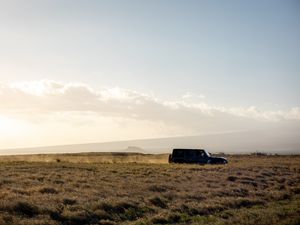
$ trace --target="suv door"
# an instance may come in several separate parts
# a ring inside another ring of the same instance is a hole
[[[201,164],[206,164],[208,160],[208,157],[204,151],[199,151],[198,160],[199,158],[198,163]]]

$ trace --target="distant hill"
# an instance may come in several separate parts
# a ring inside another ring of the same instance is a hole
[[[240,153],[261,152],[285,154],[300,154],[300,134],[299,129],[282,129],[278,130],[262,130],[239,132],[233,132],[216,134],[178,137],[161,138],[153,139],[134,140],[98,143],[93,143],[69,145],[51,146],[30,148],[8,149],[0,150],[0,155],[21,154],[50,153],[67,153],[90,152],[130,152],[153,153],[169,153],[174,148],[204,148],[213,153],[223,152],[228,153]]]

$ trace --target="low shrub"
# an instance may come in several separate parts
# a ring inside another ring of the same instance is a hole
[[[28,202],[17,202],[14,206],[13,204],[12,210],[17,214],[24,215],[24,216],[33,217],[39,214],[39,208],[36,206]]]
[[[167,205],[166,200],[159,197],[155,197],[149,200],[150,202],[151,203],[157,207],[163,208],[167,208]]]
[[[41,189],[40,188],[40,193],[45,194],[58,194],[59,193],[55,188],[49,187],[45,187]]]
[[[63,204],[66,205],[73,205],[77,203],[78,202],[74,199],[65,198],[64,200],[63,198]]]
[[[148,190],[154,192],[165,192],[170,188],[168,186],[162,185],[154,185],[150,186]]]
[[[235,176],[229,176],[228,175],[227,180],[233,182],[237,180],[239,178]]]

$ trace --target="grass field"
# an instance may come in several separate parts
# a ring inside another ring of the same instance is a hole
[[[300,224],[300,156],[229,156],[229,164],[220,166],[207,165],[203,166],[167,164],[167,155],[115,154],[84,154],[80,155],[72,154],[60,155],[16,156],[0,157],[0,224],[34,224],[38,225],[55,224],[145,224],[253,224],[257,225],[270,224]]]

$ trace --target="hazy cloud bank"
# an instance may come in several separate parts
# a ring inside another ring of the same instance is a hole
[[[273,122],[287,120],[300,120],[300,107],[294,107],[286,111],[263,111],[254,106],[244,107],[232,107],[228,108],[220,106],[215,106],[205,102],[202,95],[197,102],[186,101],[187,98],[193,95],[190,93],[186,94],[181,98],[170,100],[163,100],[156,96],[116,87],[114,88],[104,88],[100,90],[95,90],[86,84],[78,83],[65,83],[47,80],[37,81],[10,84],[0,84],[0,100],[1,102],[0,109],[2,113],[8,112],[13,113],[24,113],[28,112],[35,113],[66,112],[92,112],[104,115],[141,119],[144,120],[158,120],[167,121],[172,120],[176,121],[181,117],[186,120],[190,115],[195,119],[208,118],[233,117]]]
[[[173,136],[183,136],[201,134],[225,133],[239,131],[263,129],[274,132],[280,140],[284,134],[298,132],[300,128],[300,107],[295,107],[285,111],[262,111],[255,107],[235,107],[229,108],[210,104],[205,101],[205,97],[189,93],[176,99],[168,100],[162,99],[152,94],[148,94],[120,88],[104,88],[96,90],[86,84],[78,83],[66,83],[47,80],[9,84],[0,84],[0,148],[81,143],[136,139],[153,138]]]

